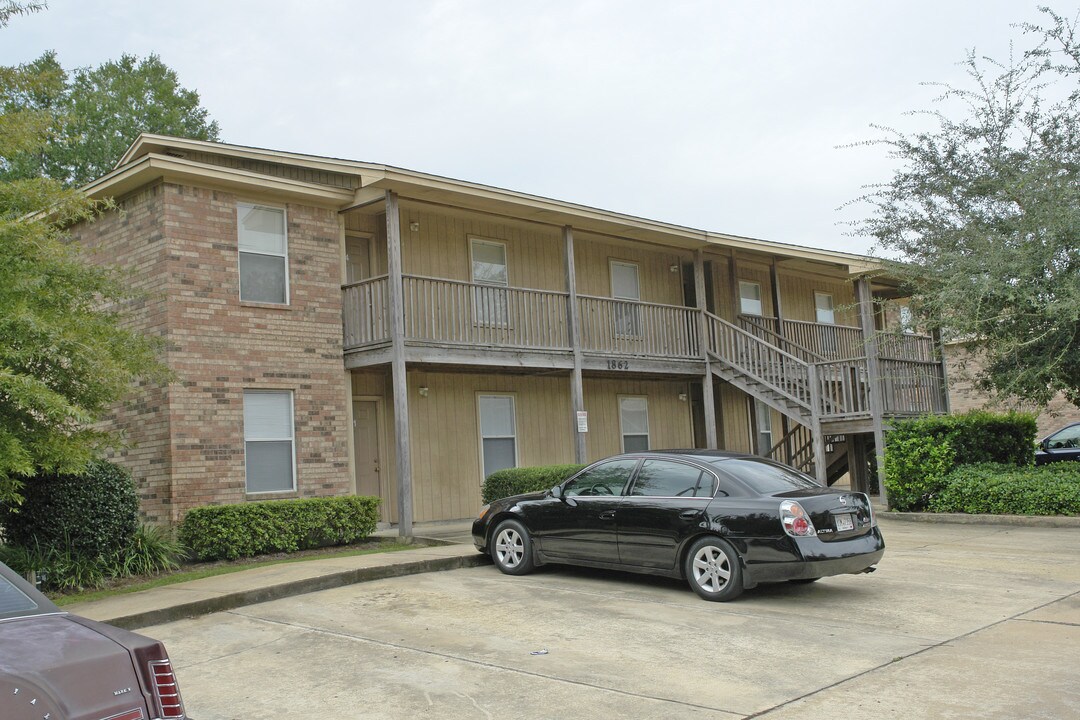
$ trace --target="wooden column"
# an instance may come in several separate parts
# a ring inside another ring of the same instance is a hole
[[[948,388],[948,376],[947,359],[945,353],[945,348],[940,329],[936,329],[931,332],[940,364],[940,398],[941,404],[940,409],[943,413],[947,414],[951,412],[949,391]]]
[[[777,259],[773,256],[770,268],[774,314],[776,318],[776,332],[781,338],[785,338],[779,276]],[[790,429],[788,416],[781,413],[781,423],[782,437],[787,438]],[[789,464],[793,461],[790,443],[785,443],[786,457],[784,461]]]
[[[810,364],[808,368],[808,375],[811,416],[810,428],[812,437],[812,445],[814,457],[815,477],[822,486],[827,485],[828,466],[827,459],[827,453],[821,421],[822,399],[820,389],[820,384],[816,365]]]
[[[705,371],[702,383],[703,391],[703,408],[707,449],[714,449],[718,448],[717,438],[717,431],[712,371],[709,350],[709,329],[706,315],[707,309],[704,269],[703,250],[699,249],[695,251],[694,262],[696,304],[698,309],[699,337],[701,352],[705,362]]]
[[[576,285],[576,278],[573,231],[571,226],[564,226],[563,231],[566,278],[568,297],[567,314],[568,332],[573,358],[573,367],[571,375],[571,397],[573,414],[571,430],[574,436],[575,460],[577,464],[586,464],[587,458],[586,433],[578,431],[577,412],[585,412],[583,396],[581,336]]]
[[[738,316],[740,312],[740,294],[738,282],[736,251],[732,248],[729,263],[729,278],[730,290],[732,297],[732,313],[731,322],[738,324]]]
[[[403,289],[400,222],[398,198],[394,191],[386,191],[386,215],[388,292],[392,353],[391,363],[396,442],[396,461],[398,492],[398,514],[399,536],[405,539],[411,539],[413,532],[413,502],[407,380],[405,356],[404,300]]]
[[[859,314],[866,354],[868,381],[868,397],[873,426],[877,471],[881,501],[888,508],[887,492],[884,481],[884,468],[883,455],[885,447],[884,440],[884,409],[882,395],[882,382],[877,343],[872,292],[869,279],[864,276],[855,280],[856,299],[859,305]]]

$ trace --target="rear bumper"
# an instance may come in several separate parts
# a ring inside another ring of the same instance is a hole
[[[817,538],[799,538],[795,543],[802,557],[801,561],[753,563],[747,565],[744,572],[744,585],[749,588],[759,583],[818,578],[844,574],[855,574],[863,572],[880,561],[884,554],[885,544],[879,530],[875,527],[872,532],[860,537],[839,541],[825,542]]]

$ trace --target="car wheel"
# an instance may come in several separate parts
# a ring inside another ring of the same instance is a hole
[[[496,566],[501,572],[512,575],[524,575],[533,569],[532,543],[523,525],[515,520],[506,520],[499,524],[494,531],[491,549],[491,556]]]
[[[737,597],[743,592],[741,564],[738,555],[730,545],[722,539],[710,536],[701,538],[692,545],[686,557],[684,570],[687,580],[692,588],[701,598],[711,601],[728,601]]]

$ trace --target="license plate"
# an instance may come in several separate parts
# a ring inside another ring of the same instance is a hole
[[[835,515],[836,530],[840,532],[852,530],[854,527],[852,515],[848,514]]]

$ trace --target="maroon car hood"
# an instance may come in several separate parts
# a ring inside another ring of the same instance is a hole
[[[62,615],[39,615],[0,622],[0,717],[4,720],[39,720],[51,712],[51,720],[98,720],[138,708],[146,715],[147,709],[129,652],[114,641]]]

